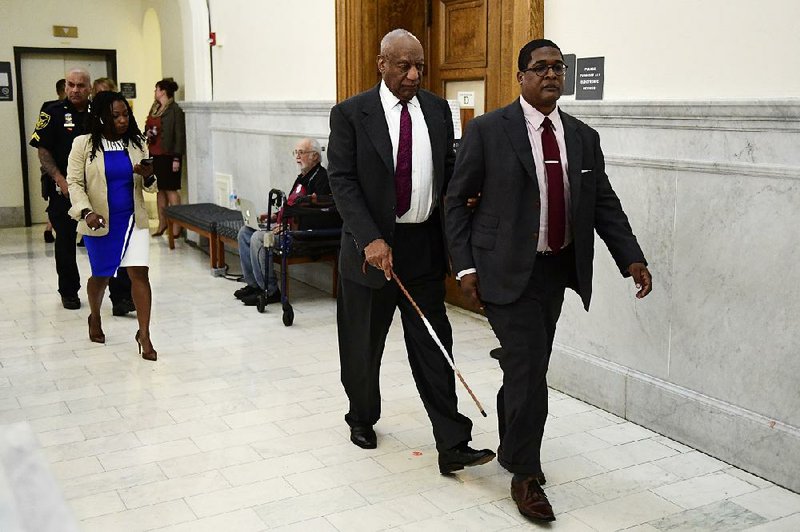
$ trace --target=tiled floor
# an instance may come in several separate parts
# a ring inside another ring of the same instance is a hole
[[[263,315],[241,305],[230,295],[239,284],[209,276],[207,256],[183,243],[170,253],[164,239],[153,240],[151,274],[154,296],[153,338],[160,357],[155,364],[138,358],[133,337],[137,325],[133,317],[114,318],[107,302],[102,313],[107,345],[90,344],[86,329],[87,310],[65,311],[56,296],[52,247],[41,242],[41,229],[0,229],[0,424],[26,420],[34,430],[67,501],[86,531],[256,531],[270,529],[314,531],[337,530],[500,530],[536,528],[521,517],[509,497],[509,476],[495,461],[450,478],[439,476],[429,426],[410,375],[398,324],[391,330],[382,369],[384,405],[377,450],[365,451],[350,445],[343,417],[345,401],[338,374],[334,300],[297,282],[291,291],[296,313],[295,325],[286,329],[275,306]],[[635,530],[800,530],[800,496],[556,391],[551,391],[551,413],[543,449],[548,494],[558,515],[552,530],[576,531]],[[482,402],[491,406],[501,373],[487,352],[497,344],[485,321],[452,309],[457,361]],[[495,448],[497,444],[495,420],[481,418],[465,393],[460,395],[462,411],[473,418],[475,446]],[[84,250],[80,250],[80,271],[89,272]]]

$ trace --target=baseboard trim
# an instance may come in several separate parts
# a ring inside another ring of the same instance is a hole
[[[12,206],[10,207],[0,207],[0,227],[21,227],[25,225],[24,207],[20,206]]]
[[[626,367],[562,344],[555,344],[548,375],[549,386],[612,412],[620,416],[794,491],[800,492],[800,429],[760,414]]]

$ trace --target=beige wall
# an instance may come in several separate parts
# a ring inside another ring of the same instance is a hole
[[[306,0],[302,2],[235,0],[210,0],[211,30],[216,32],[219,45],[213,51],[214,100],[223,101],[334,100],[336,93],[334,0]]]
[[[686,0],[655,1],[649,0],[545,0],[545,36],[555,41],[565,53],[574,53],[579,57],[605,56],[605,75],[604,100],[619,100],[754,98],[800,97],[800,71],[791,65],[800,49],[800,34],[797,30],[797,21],[800,17],[800,2],[794,0]]]

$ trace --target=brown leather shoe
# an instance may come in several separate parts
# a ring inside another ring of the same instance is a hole
[[[518,482],[512,478],[511,487],[511,495],[517,506],[520,513],[529,518],[540,521],[554,521],[555,517],[551,506],[543,490],[539,484],[535,476],[529,476]]]

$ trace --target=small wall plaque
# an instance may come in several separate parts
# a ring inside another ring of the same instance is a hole
[[[126,99],[136,99],[136,84],[128,82],[120,82],[120,91]]]
[[[78,26],[59,26],[53,25],[53,36],[60,38],[78,38]]]
[[[0,62],[0,101],[13,101],[13,92],[11,70],[11,62]]]

